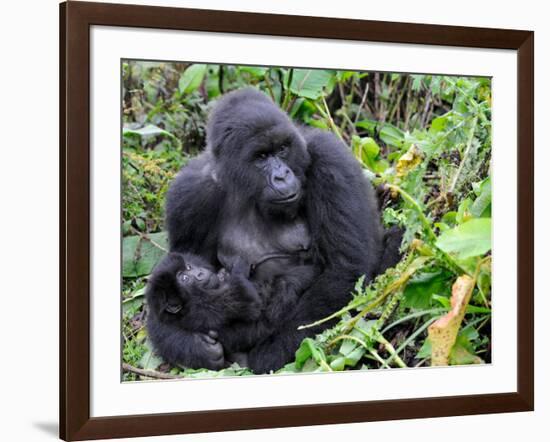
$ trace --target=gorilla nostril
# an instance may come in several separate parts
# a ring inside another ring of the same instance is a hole
[[[289,168],[284,168],[284,169],[280,171],[274,175],[274,181],[277,182],[286,182],[291,172]]]

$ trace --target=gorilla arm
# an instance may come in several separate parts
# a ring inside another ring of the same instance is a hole
[[[300,343],[305,337],[314,335],[331,324],[325,324],[321,327],[297,330],[298,326],[314,322],[335,312],[348,302],[355,283],[363,274],[369,282],[377,273],[382,251],[383,232],[373,190],[358,164],[345,146],[330,133],[306,128],[304,134],[312,160],[307,176],[306,215],[312,238],[313,260],[322,270],[321,274],[299,299],[293,313],[288,320],[281,322],[277,331],[253,349],[249,355],[249,365],[255,372],[260,373],[279,368],[291,360]]]
[[[212,263],[216,263],[216,252],[218,213],[224,197],[223,192],[216,182],[215,174],[210,165],[209,153],[204,153],[191,161],[178,174],[167,193],[166,208],[166,226],[169,233],[170,251],[194,253],[199,255]],[[179,325],[166,323],[156,317],[149,320],[152,324],[150,336],[159,352],[172,363],[198,368],[220,369],[224,366],[223,349],[216,336],[183,330]]]
[[[185,330],[176,322],[169,322],[161,320],[159,316],[154,313],[148,318],[148,333],[158,354],[167,362],[171,364],[193,368],[206,368],[214,370],[219,370],[225,366],[224,352],[221,344],[217,339],[217,335],[215,332],[203,333],[193,333]]]
[[[170,187],[166,200],[166,226],[169,233],[170,250],[185,253],[193,253],[201,256],[214,265],[217,261],[217,247],[218,217],[225,198],[224,190],[216,183],[216,175],[212,165],[214,163],[209,152],[205,152],[188,163],[179,173]]]

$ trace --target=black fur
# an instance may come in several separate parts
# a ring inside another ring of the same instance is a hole
[[[237,263],[229,275],[224,268],[218,272],[209,264],[196,255],[171,252],[157,265],[149,280],[146,294],[149,307],[147,325],[149,335],[159,354],[167,361],[174,364],[181,363],[176,345],[165,345],[165,329],[199,333],[202,337],[201,344],[206,350],[205,359],[185,361],[187,366],[198,368],[202,366],[220,368],[225,364],[222,345],[218,342],[218,331],[235,321],[246,323],[257,320],[260,316],[262,309],[262,300],[258,291],[249,279],[249,266],[242,261]],[[193,275],[200,271],[202,280],[197,280]]]
[[[271,295],[271,310],[267,309],[259,320],[251,322],[257,333],[250,333],[250,323],[236,323],[222,330],[219,337],[228,352],[235,350],[236,337],[247,330],[250,339],[237,350],[248,352],[248,364],[257,374],[277,369],[292,360],[301,339],[321,331],[323,327],[296,330],[299,325],[310,323],[329,315],[346,304],[356,281],[363,274],[369,282],[381,269],[384,238],[373,189],[347,147],[329,132],[296,126],[264,93],[251,89],[244,89],[226,95],[218,102],[209,119],[206,151],[183,168],[172,184],[167,196],[166,218],[171,250],[198,254],[216,268],[225,267],[231,269],[238,255],[252,264],[259,263],[257,271],[250,277],[255,284],[264,284]],[[155,340],[157,347],[169,348],[172,359],[186,366],[207,366],[210,349],[195,333],[176,327],[160,325]],[[289,199],[288,203],[278,203],[277,199]],[[288,287],[279,291],[280,283]]]

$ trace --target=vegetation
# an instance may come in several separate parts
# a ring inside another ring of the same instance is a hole
[[[251,372],[235,365],[219,372],[170,367],[157,358],[148,344],[145,323],[144,285],[148,274],[167,250],[166,235],[163,229],[164,196],[173,175],[204,147],[207,113],[219,95],[251,84],[270,95],[295,121],[332,131],[346,143],[378,190],[385,226],[401,225],[406,231],[402,246],[403,260],[365,288],[360,279],[347,307],[316,323],[336,318],[337,324],[316,337],[305,339],[296,353],[296,359],[279,372],[302,372],[487,363],[491,362],[491,184],[490,171],[491,141],[491,88],[490,79],[404,74],[126,61],[123,65],[123,310],[123,344],[124,379],[243,375]]]

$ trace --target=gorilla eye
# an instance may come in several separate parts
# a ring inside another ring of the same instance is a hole
[[[264,152],[259,152],[256,157],[261,160],[266,160],[268,157],[269,156],[268,153]]]
[[[290,147],[286,144],[284,144],[280,146],[278,150],[278,154],[283,155],[284,155],[288,152],[289,148]]]
[[[181,271],[177,273],[177,277],[179,282],[183,283],[187,283],[189,280],[189,276],[187,275],[182,271]]]

